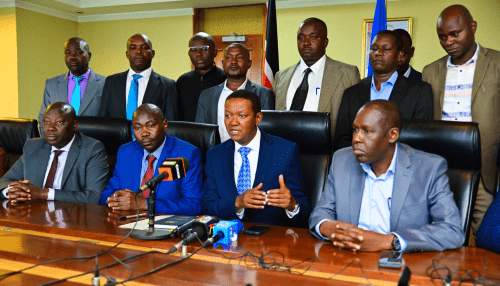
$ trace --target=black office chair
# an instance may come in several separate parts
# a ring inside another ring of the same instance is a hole
[[[447,174],[449,178],[450,188],[454,195],[454,199],[458,207],[461,217],[463,230],[466,235],[466,239],[464,245],[468,245],[470,230],[470,221],[475,203],[481,172],[481,156],[478,123],[422,120],[411,120],[407,119],[403,121],[403,125],[400,136],[399,142],[407,144],[416,149],[442,156],[447,160],[448,166]]]
[[[301,111],[274,111],[266,110],[261,113],[263,113],[263,118],[259,126],[260,130],[296,143],[299,147],[299,152],[301,156],[301,161],[303,177],[305,188],[304,192],[309,199],[312,211],[319,200],[325,185],[330,167],[333,149],[331,138],[331,126],[330,113],[325,113]]]
[[[26,142],[31,138],[40,137],[40,134],[38,129],[37,120],[31,119],[0,118],[0,148],[4,149],[5,153],[3,157],[3,162],[0,162],[0,176],[1,176],[10,169],[21,156],[23,153],[23,148]]]
[[[218,127],[217,125],[211,124],[189,122],[179,121],[169,121],[167,131],[168,135],[173,136],[190,143],[195,146],[198,147],[201,153],[202,161],[203,165],[205,165],[206,159],[206,153],[208,150],[221,143],[220,138]]]
[[[128,119],[116,118],[86,117],[77,116],[77,131],[81,132],[85,135],[101,141],[104,145],[107,154],[110,173],[111,176],[116,163],[118,149],[124,144],[132,141],[131,128],[131,123]]]

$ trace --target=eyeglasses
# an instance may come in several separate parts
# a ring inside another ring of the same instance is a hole
[[[204,46],[202,46],[198,48],[194,47],[189,47],[189,52],[199,52],[197,51],[205,52],[209,51],[210,47],[211,46],[206,45]]]

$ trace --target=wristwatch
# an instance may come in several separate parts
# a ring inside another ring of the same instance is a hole
[[[401,251],[401,245],[399,240],[397,236],[395,235],[394,234],[394,239],[392,241],[391,246],[392,244],[392,249],[395,251]]]

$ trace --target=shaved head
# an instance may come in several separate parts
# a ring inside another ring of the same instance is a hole
[[[153,48],[152,43],[150,39],[146,35],[138,33],[130,37],[127,42],[127,51],[129,48],[130,43],[133,38],[141,37],[149,46],[152,50]]]
[[[162,110],[157,106],[156,105],[147,103],[148,104],[143,104],[139,106],[136,110],[133,115],[132,121],[138,116],[144,113],[150,114],[155,117],[158,121],[159,122],[163,122],[164,118],[164,116]]]
[[[378,111],[381,115],[379,122],[384,129],[387,130],[394,128],[401,130],[402,124],[402,114],[398,106],[394,103],[390,101],[386,100],[373,100],[375,101],[370,101],[361,107],[357,114],[359,114],[363,111],[369,111],[367,110]]]
[[[199,32],[192,36],[192,37],[189,42],[189,47],[193,46],[193,41],[197,39],[206,40],[209,45],[211,48],[215,48],[215,43],[213,39],[208,33],[203,32]]]
[[[45,115],[50,112],[55,111],[59,111],[68,121],[69,122],[74,122],[76,119],[76,115],[75,111],[71,105],[67,103],[61,102],[55,102],[48,106],[44,113],[44,115]]]
[[[444,9],[441,13],[438,19],[437,25],[439,26],[442,21],[445,20],[452,18],[458,17],[462,19],[467,23],[472,23],[470,22],[474,21],[469,11],[465,6],[461,5],[453,5]]]

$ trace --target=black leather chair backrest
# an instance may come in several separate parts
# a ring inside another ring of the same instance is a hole
[[[40,137],[40,135],[37,124],[37,120],[31,119],[1,118],[0,119],[0,148],[3,148],[6,154],[3,156],[1,164],[3,168],[0,171],[1,175],[10,169],[21,156],[23,153],[23,147],[28,140],[32,138]]]
[[[206,153],[208,150],[221,143],[219,133],[218,126],[214,124],[196,123],[192,122],[176,121],[169,121],[167,131],[168,135],[173,136],[190,143],[195,146],[198,147],[201,153],[203,165],[205,165],[206,159]]]
[[[419,150],[439,155],[445,158],[448,164],[448,170],[447,174],[449,178],[450,188],[454,195],[454,199],[461,215],[463,229],[466,236],[466,240],[464,244],[468,246],[470,221],[476,198],[480,178],[481,164],[481,156],[479,131],[477,123],[467,122],[460,122],[404,119],[399,141]]]
[[[88,117],[83,117],[77,116],[77,130],[81,132],[85,135],[98,140],[104,144],[107,153],[110,170],[110,176],[115,167],[117,153],[120,146],[131,141],[132,141],[131,128],[131,123],[128,119],[114,118]]]
[[[331,126],[330,113],[326,113],[299,111],[272,111],[266,110],[262,112],[264,117],[259,125],[260,130],[265,132],[288,140],[294,142],[298,145],[301,158],[303,177],[305,188],[304,192],[309,199],[311,210],[315,207],[319,200],[327,180],[333,150],[331,138]]]

